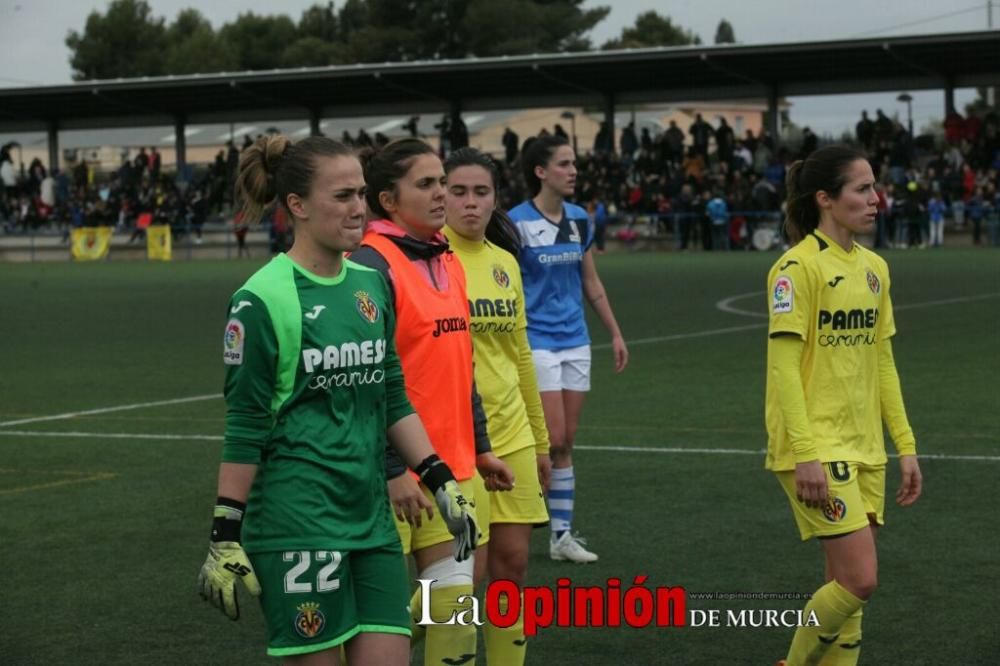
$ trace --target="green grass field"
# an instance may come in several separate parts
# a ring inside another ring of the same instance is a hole
[[[221,341],[228,297],[259,264],[235,263],[0,265],[0,600],[0,664],[265,664],[263,623],[257,603],[244,603],[244,618],[232,624],[195,594],[195,577],[205,556],[223,423]],[[547,560],[546,533],[536,532],[529,569],[530,583],[554,586],[558,576],[570,576],[576,586],[646,575],[650,585],[684,586],[689,592],[812,592],[822,581],[821,555],[816,543],[800,543],[784,495],[763,466],[764,280],[775,254],[618,254],[599,257],[599,267],[632,350],[631,366],[615,377],[604,331],[594,326],[595,376],[578,437],[576,525],[602,559],[593,566],[558,565]],[[880,539],[880,587],[865,613],[864,664],[1000,664],[1000,539],[990,502],[1000,468],[1000,253],[970,250],[889,252],[898,329],[895,350],[911,421],[924,459],[925,491],[918,505],[903,511],[891,503]],[[793,630],[781,628],[546,629],[529,642],[529,664],[771,664],[783,655]],[[801,601],[689,601],[689,609],[799,608]],[[198,400],[86,414],[93,410],[194,397]],[[899,469],[890,461],[888,495],[895,493]]]

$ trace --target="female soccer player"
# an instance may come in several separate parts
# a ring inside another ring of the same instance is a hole
[[[441,161],[429,145],[418,139],[400,139],[363,156],[370,219],[360,250],[352,254],[352,260],[379,270],[387,279],[397,323],[395,338],[405,378],[407,395],[425,426],[436,451],[454,472],[466,497],[474,497],[478,469],[491,489],[510,489],[513,479],[508,467],[491,452],[482,408],[473,381],[472,349],[464,271],[440,231],[445,223],[445,177]],[[455,562],[449,532],[439,518],[424,522],[417,517],[411,525],[405,518],[415,513],[414,498],[420,499],[422,492],[403,465],[390,463],[390,491],[405,552],[413,552],[419,580],[435,580],[430,589],[430,609],[422,608],[419,587],[410,606],[415,619],[426,613],[441,623],[467,607],[462,597],[473,593],[473,561]],[[429,626],[426,633],[425,664],[464,663],[476,653],[476,626]],[[477,501],[474,509],[485,542],[488,538],[488,507]]]
[[[199,576],[200,593],[234,620],[239,616],[234,580],[241,578],[252,595],[260,595],[268,630],[268,653],[290,664],[338,665],[341,643],[352,663],[408,664],[409,617],[405,609],[410,590],[385,486],[383,432],[432,490],[459,547],[455,557],[468,558],[475,546],[475,528],[451,471],[434,453],[423,427],[408,401],[393,338],[395,320],[386,285],[378,274],[344,259],[342,253],[357,247],[363,235],[365,184],[360,163],[343,145],[325,138],[308,138],[292,146],[283,135],[259,139],[242,156],[236,190],[245,202],[245,220],[253,221],[277,198],[297,227],[293,246],[254,274],[232,297],[224,340],[226,429],[209,554]],[[430,513],[431,502],[418,501]]]
[[[572,450],[585,396],[590,387],[591,349],[583,308],[584,295],[611,335],[616,373],[624,370],[628,361],[628,351],[598,274],[590,248],[593,235],[586,211],[566,201],[574,192],[576,175],[575,154],[565,138],[543,136],[527,141],[522,158],[526,186],[532,197],[508,212],[519,232],[523,248],[518,257],[524,284],[528,331],[551,447],[552,475],[548,496],[548,504],[551,523],[550,555],[552,559],[591,563],[598,559],[571,530],[575,491]]]
[[[490,543],[487,548],[489,577],[494,580],[507,579],[521,587],[525,584],[532,526],[545,523],[548,518],[542,491],[548,484],[551,468],[548,437],[527,336],[523,293],[516,255],[520,246],[517,231],[504,213],[496,209],[499,172],[491,158],[470,147],[454,151],[444,163],[447,180],[447,226],[444,233],[463,266],[466,274],[477,387],[482,397],[493,451],[511,468],[519,482],[510,493],[489,493]],[[488,665],[515,666],[524,663],[526,646],[522,619],[509,628],[499,628],[489,623],[484,626]]]
[[[872,231],[876,220],[878,200],[872,168],[862,154],[848,147],[828,146],[793,164],[787,175],[787,216],[784,229],[794,246],[775,263],[768,276],[770,309],[766,417],[769,439],[766,467],[775,472],[790,502],[803,541],[816,536],[824,548],[827,581],[805,606],[804,621],[814,612],[821,625],[798,628],[787,656],[787,664],[856,664],[860,650],[862,609],[876,588],[877,570],[875,535],[883,520],[886,454],[881,423],[884,419],[898,452],[903,481],[895,497],[900,506],[910,506],[920,497],[922,479],[916,455],[915,439],[906,416],[891,346],[895,331],[888,267],[883,259],[855,242],[855,235]]]

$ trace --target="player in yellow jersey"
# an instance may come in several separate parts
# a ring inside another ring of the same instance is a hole
[[[817,536],[824,550],[826,583],[814,593],[803,614],[815,613],[821,625],[798,628],[787,656],[787,666],[856,664],[860,653],[862,608],[875,590],[877,578],[876,534],[883,519],[886,456],[881,425],[884,419],[898,452],[903,481],[896,495],[897,504],[908,507],[920,497],[922,481],[913,432],[908,424],[890,342],[896,331],[890,295],[890,277],[885,260],[855,242],[855,236],[874,229],[878,201],[872,169],[863,154],[844,146],[828,146],[793,164],[788,171],[785,231],[794,246],[772,266],[768,278],[769,337],[767,371],[766,420],[769,437],[766,467],[775,472],[789,499],[803,541]]]
[[[474,351],[475,379],[487,417],[488,430],[494,453],[511,468],[517,481],[512,491],[477,498],[477,504],[489,502],[490,540],[486,557],[489,577],[494,580],[507,579],[522,587],[525,583],[532,527],[549,521],[543,494],[551,473],[548,435],[529,344],[520,269],[514,254],[519,250],[519,234],[504,213],[496,209],[498,170],[490,157],[474,149],[464,148],[451,153],[444,165],[447,176],[445,236],[465,268]],[[522,619],[507,629],[488,624],[484,628],[489,666],[517,666],[524,663],[526,647]]]

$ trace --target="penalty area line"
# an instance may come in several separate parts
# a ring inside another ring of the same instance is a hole
[[[171,441],[180,440],[211,441],[222,441],[224,436],[199,434],[184,435],[163,433],[102,433],[71,431],[30,431],[0,430],[0,436],[69,438],[159,440]],[[614,452],[629,452],[663,454],[716,455],[740,455],[761,456],[767,452],[762,449],[712,448],[618,446],[585,445],[574,445],[575,449],[589,451]],[[979,461],[1000,462],[1000,456],[945,454],[924,453],[918,455],[919,459],[967,461]],[[897,454],[889,454],[889,458],[897,458]]]
[[[0,427],[5,427],[50,421],[70,419],[78,417],[122,411],[186,403],[222,398],[222,393],[211,394],[142,403],[137,403],[73,412],[1,422]]]

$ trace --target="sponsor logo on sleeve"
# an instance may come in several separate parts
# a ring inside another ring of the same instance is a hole
[[[241,321],[235,319],[231,319],[226,326],[224,338],[224,363],[227,365],[240,365],[243,363],[245,339],[246,337],[245,328]]]
[[[794,292],[792,280],[786,276],[779,276],[775,282],[772,293],[772,311],[777,314],[784,313],[790,313],[793,309],[793,304]]]

